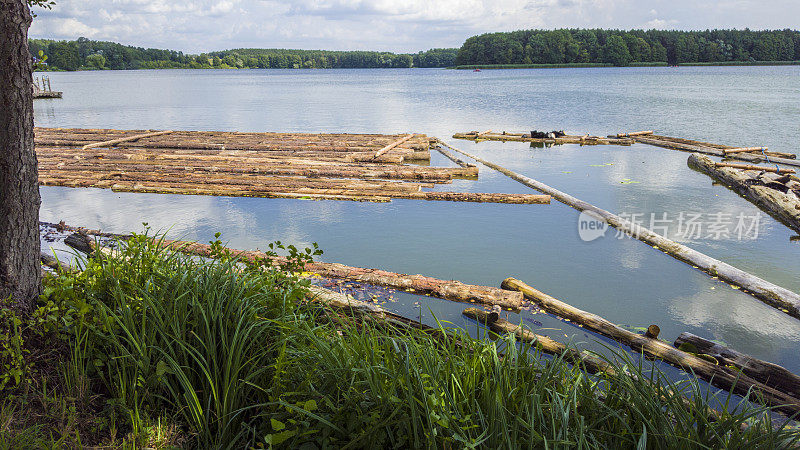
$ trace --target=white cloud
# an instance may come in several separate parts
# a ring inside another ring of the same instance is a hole
[[[39,11],[30,32],[31,37],[65,39],[74,39],[80,36],[141,46],[175,49],[194,53],[240,47],[263,47],[388,50],[393,51],[416,51],[436,47],[460,46],[467,37],[486,32],[534,28],[588,27],[619,28],[673,28],[700,29],[720,27],[780,28],[797,26],[792,20],[800,11],[796,0],[772,0],[757,2],[746,0],[722,0],[714,2],[697,2],[693,0],[655,0],[648,2],[628,0],[267,0],[104,0],[59,0],[52,11]]]
[[[678,21],[673,19],[674,20],[653,19],[646,22],[645,23],[643,28],[648,29],[661,29],[674,28]]]

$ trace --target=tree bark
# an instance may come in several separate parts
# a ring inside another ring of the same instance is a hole
[[[11,299],[14,307],[24,312],[31,310],[41,285],[40,244],[38,220],[40,202],[37,163],[33,142],[34,136],[32,86],[32,61],[28,49],[27,34],[32,18],[25,0],[0,0],[0,299]]]

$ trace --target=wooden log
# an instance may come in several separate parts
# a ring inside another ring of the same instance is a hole
[[[487,131],[483,131],[476,134],[476,137],[479,138],[492,132],[492,130],[485,130]]]
[[[120,143],[132,141],[140,139],[168,134],[174,132],[171,130],[167,130],[161,131],[154,132],[135,135],[96,143],[84,145],[83,148],[84,150],[92,148],[109,146]]]
[[[414,199],[418,200],[486,203],[519,204],[550,204],[550,196],[546,195],[514,194],[490,193],[458,192],[432,191],[422,191],[420,192],[403,192],[390,195],[394,198]]]
[[[402,144],[409,140],[415,136],[414,134],[409,134],[402,138],[382,148],[375,153],[374,158],[378,158],[385,153]]]
[[[790,188],[800,189],[800,183],[793,180],[781,185],[787,187],[787,191],[783,192],[761,183],[752,183],[759,180],[746,172],[728,167],[721,167],[706,156],[699,154],[691,154],[687,163],[690,168],[703,172],[739,194],[796,232],[800,233],[800,198]]]
[[[631,137],[638,136],[651,135],[655,132],[651,130],[646,130],[648,131],[642,131],[626,133],[621,133],[616,135],[617,138]]]
[[[549,195],[559,201],[580,211],[587,211],[619,230],[658,249],[671,256],[711,275],[742,288],[749,294],[770,305],[796,318],[800,318],[800,295],[755,276],[721,261],[710,257],[682,244],[675,242],[655,233],[648,229],[551,187],[534,179],[521,175],[478,157],[452,147],[441,141],[441,144],[494,169],[525,185]]]
[[[630,332],[597,315],[586,312],[567,304],[537,290],[514,278],[508,278],[501,283],[505,289],[521,291],[527,299],[534,302],[548,312],[582,325],[586,328],[629,346],[636,351],[664,361],[693,374],[719,388],[744,396],[752,395],[751,399],[775,408],[787,414],[800,413],[800,400],[788,393],[766,385],[735,369],[715,364],[691,354],[675,348],[661,340]]]
[[[76,273],[78,269],[57,259],[56,257],[50,254],[45,252],[40,252],[40,260],[43,265],[53,270],[57,273]]]
[[[533,344],[535,348],[545,353],[560,356],[578,366],[590,374],[605,373],[612,375],[616,374],[614,368],[604,360],[585,351],[581,352],[549,337],[536,334],[517,325],[511,323],[504,319],[495,317],[489,312],[474,308],[468,308],[461,313],[465,316],[474,319],[498,334],[505,333],[513,334],[519,341]]]
[[[729,148],[723,149],[724,154],[739,153],[758,152],[767,151],[769,147],[740,147],[736,148]]]
[[[746,375],[766,385],[800,398],[800,377],[779,365],[761,360],[684,331],[674,342],[674,346],[687,352],[705,355],[712,357],[721,365],[735,367],[740,370]]]
[[[775,167],[768,167],[752,165],[734,163],[714,162],[715,167],[726,167],[747,170],[770,172],[774,173],[785,174],[792,174],[796,173],[794,169],[782,169]]]
[[[305,266],[304,270],[330,278],[344,279],[363,283],[389,287],[422,295],[427,295],[453,301],[491,305],[497,305],[503,308],[514,310],[521,309],[523,298],[521,293],[492,287],[471,285],[452,280],[444,280],[418,275],[411,275],[395,273],[377,269],[358,268],[336,263],[314,262]],[[165,240],[164,245],[175,250],[194,255],[206,257],[212,256],[211,246],[194,242]],[[257,251],[251,251],[231,250],[232,254],[241,259],[249,261],[255,261],[267,258],[265,253]],[[286,261],[281,258],[274,258],[278,262]]]

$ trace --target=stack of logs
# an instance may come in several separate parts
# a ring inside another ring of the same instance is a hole
[[[394,198],[430,200],[512,203],[549,203],[549,196],[432,191],[423,190],[458,178],[477,179],[478,167],[431,167],[407,162],[427,163],[430,159],[431,140],[425,135],[263,133],[37,128],[35,142],[39,163],[40,185],[110,188],[116,191],[286,198],[388,201]]]

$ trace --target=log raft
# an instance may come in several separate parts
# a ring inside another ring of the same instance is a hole
[[[599,220],[604,221],[615,228],[653,247],[710,275],[742,288],[744,292],[779,310],[800,320],[800,294],[782,287],[697,251],[689,247],[666,238],[642,226],[572,196],[531,178],[527,177],[448,145],[440,141],[445,147],[464,155],[500,172],[520,183],[542,192],[563,203],[580,211],[587,211]]]
[[[597,315],[581,310],[539,291],[519,280],[509,277],[501,283],[503,288],[522,292],[527,299],[535,303],[547,312],[582,325],[586,328],[630,347],[635,351],[663,361],[689,372],[717,387],[744,396],[749,396],[753,400],[774,408],[789,415],[800,413],[800,399],[791,393],[764,383],[734,368],[714,363],[674,347],[668,343],[647,335],[641,335],[624,329]]]
[[[549,197],[540,195],[460,192],[427,190],[456,179],[476,179],[478,174],[476,166],[436,167],[408,164],[407,161],[429,161],[432,141],[426,136],[419,134],[388,135],[374,134],[243,133],[231,132],[37,128],[35,140],[41,185],[51,186],[107,188],[119,192],[233,196],[322,200],[339,200],[387,202],[393,199],[520,204],[549,204]]]
[[[635,142],[630,138],[605,137],[582,135],[583,136],[574,135],[552,138],[533,138],[528,135],[521,133],[494,133],[490,132],[479,132],[456,133],[452,137],[456,139],[473,140],[478,141],[482,140],[503,141],[528,142],[552,144],[608,145],[631,145]]]
[[[777,174],[763,171],[762,167],[747,166],[740,168],[722,166],[704,155],[695,153],[688,158],[688,166],[712,177],[739,194],[796,232],[800,234],[800,181],[796,178],[789,175],[781,176]]]

